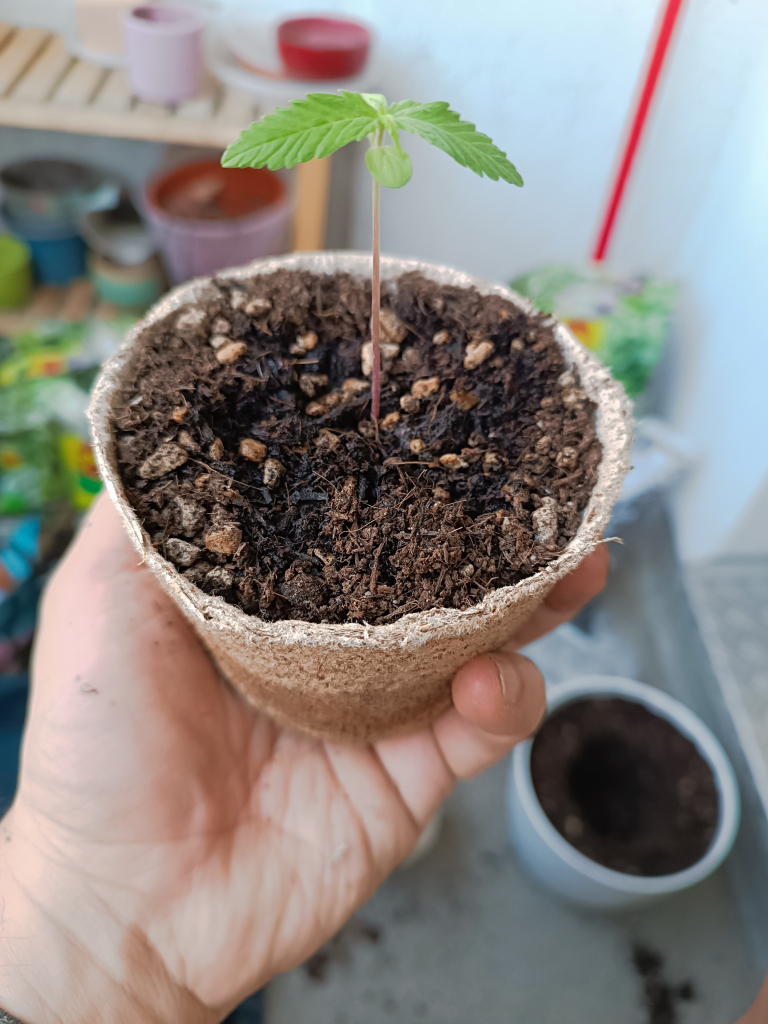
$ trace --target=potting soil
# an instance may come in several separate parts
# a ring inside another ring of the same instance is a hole
[[[575,701],[546,718],[532,745],[531,774],[539,802],[553,825],[577,850],[596,862],[614,870],[633,875],[656,876],[675,873],[693,865],[704,856],[713,839],[718,822],[719,799],[712,771],[693,744],[670,723],[640,705],[620,698],[598,698]]]
[[[370,282],[339,273],[328,275],[283,270],[248,281],[218,280],[198,306],[187,306],[143,330],[135,361],[135,385],[123,395],[117,414],[119,464],[127,495],[158,550],[199,587],[267,620],[389,623],[408,613],[439,607],[467,609],[497,587],[514,584],[555,560],[575,534],[595,483],[602,450],[594,428],[594,407],[564,363],[548,317],[525,313],[499,296],[482,297],[476,290],[442,286],[412,272],[382,287],[382,411],[377,425],[370,420]]]

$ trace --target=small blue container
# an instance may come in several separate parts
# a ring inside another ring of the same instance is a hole
[[[31,250],[36,281],[43,284],[63,285],[85,274],[86,264],[85,258],[86,248],[84,241],[77,234],[61,239],[34,240],[29,238],[25,239]]]
[[[24,240],[31,250],[34,274],[37,283],[53,285],[65,285],[75,278],[83,276],[86,270],[86,244],[79,235],[77,226],[69,222],[54,219],[46,220],[39,218],[27,220],[11,214],[6,205],[3,211],[3,218],[12,232]]]

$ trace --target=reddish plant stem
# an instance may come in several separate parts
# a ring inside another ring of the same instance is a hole
[[[381,368],[380,349],[380,258],[379,235],[379,184],[374,178],[373,183],[373,236],[372,251],[373,255],[372,266],[372,310],[371,323],[372,357],[371,412],[371,417],[374,422],[378,420],[380,408],[380,372]]]

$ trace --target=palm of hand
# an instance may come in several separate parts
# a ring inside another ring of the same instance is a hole
[[[222,685],[207,655],[176,608],[141,567],[132,548],[118,534],[116,546],[98,545],[97,560],[78,570],[77,602],[68,564],[54,582],[45,602],[43,626],[55,640],[37,653],[34,703],[45,703],[45,714],[32,713],[17,811],[32,818],[42,841],[68,867],[86,878],[104,900],[142,928],[173,976],[208,1006],[221,1006],[254,990],[264,977],[297,963],[329,936],[412,846],[420,830],[373,750],[331,746],[283,732]],[[442,781],[425,779],[424,810],[433,810],[452,782],[445,769]],[[405,744],[410,753],[431,740],[422,733]]]
[[[273,974],[297,964],[333,933],[408,852],[457,777],[468,777],[492,763],[535,725],[543,710],[543,690],[535,667],[510,655],[478,659],[453,701],[464,710],[451,709],[429,729],[363,749],[327,744],[285,732],[242,702],[221,680],[187,623],[136,558],[109,502],[101,501],[46,594],[35,662],[34,686],[18,796],[9,818],[12,831],[25,839],[18,855],[39,862],[38,878],[49,876],[102,908],[159,961],[162,977],[218,1017]],[[515,694],[506,693],[504,679],[529,675]]]

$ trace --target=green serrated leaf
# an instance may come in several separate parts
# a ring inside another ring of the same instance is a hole
[[[448,104],[443,102],[420,104],[413,101],[402,101],[391,106],[387,112],[400,129],[419,136],[444,151],[460,164],[471,169],[480,176],[485,175],[494,180],[502,179],[514,185],[522,186],[524,181],[514,166],[489,137],[477,131],[473,124],[461,120],[458,114],[450,109]]]
[[[350,142],[362,140],[379,126],[379,113],[357,93],[343,92],[339,94],[321,93],[309,94],[306,99],[293,101],[289,107],[279,108],[243,131],[237,141],[228,147],[222,159],[223,167],[266,167],[275,170],[329,155]]]
[[[371,174],[380,184],[390,188],[399,188],[405,185],[410,180],[412,173],[412,164],[409,155],[393,146],[374,146],[366,152],[366,163]]]

